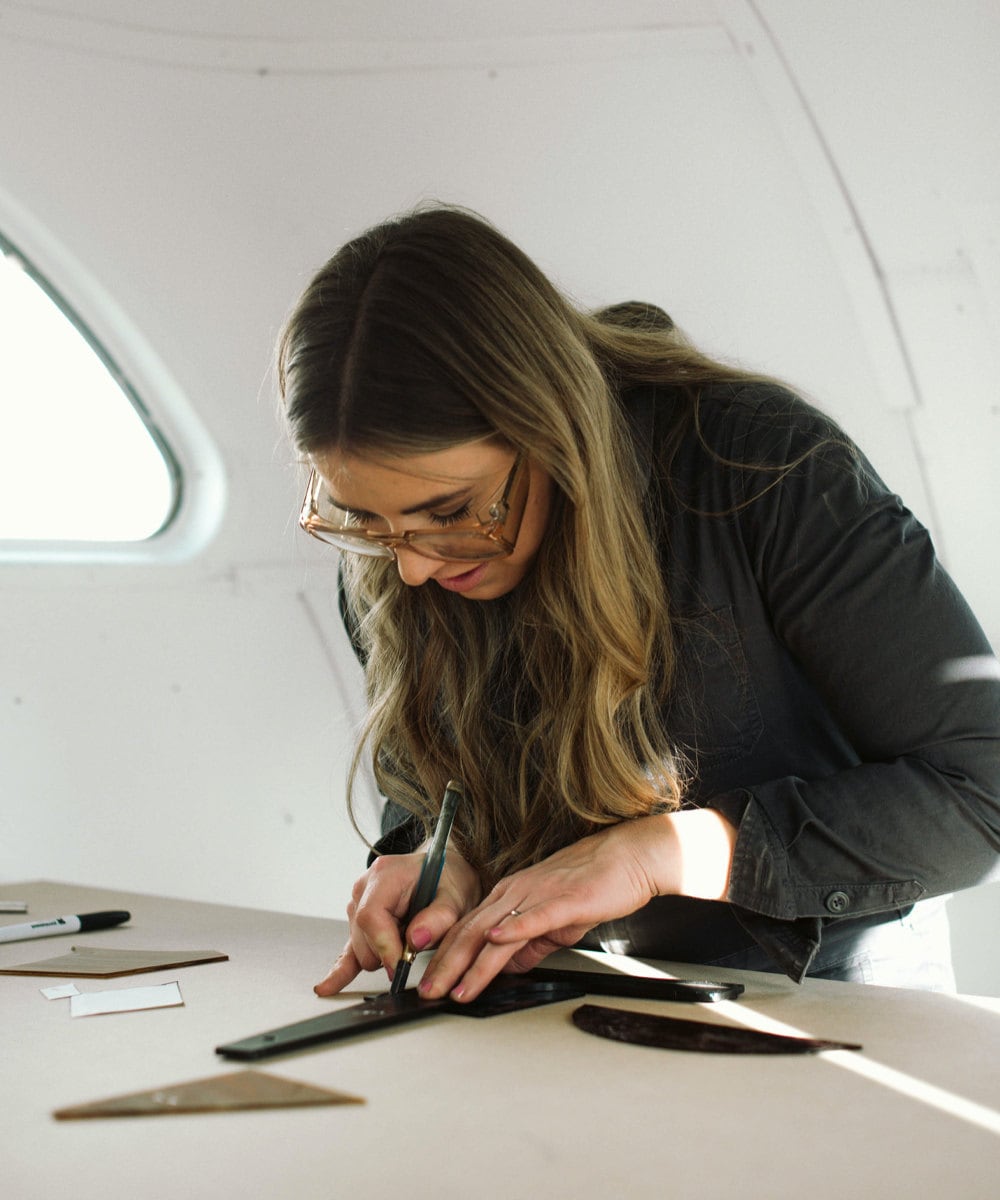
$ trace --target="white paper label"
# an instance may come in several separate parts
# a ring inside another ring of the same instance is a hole
[[[183,1001],[177,981],[160,985],[110,990],[81,994],[70,997],[70,1017],[79,1017],[182,1005]]]

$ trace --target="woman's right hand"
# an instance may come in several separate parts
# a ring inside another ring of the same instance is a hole
[[[424,850],[408,854],[380,856],[355,884],[346,910],[350,926],[350,939],[326,977],[313,988],[317,995],[330,996],[340,992],[362,971],[374,971],[383,965],[390,977],[403,952],[403,934],[414,949],[422,950],[437,944],[457,921],[481,901],[482,889],[478,875],[466,861],[449,847],[435,899],[413,918],[406,930],[400,931],[425,858]]]

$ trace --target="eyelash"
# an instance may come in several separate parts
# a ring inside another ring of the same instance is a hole
[[[439,527],[446,527],[460,522],[468,518],[471,514],[471,506],[467,503],[460,508],[448,514],[428,514],[430,524]],[[348,516],[349,522],[360,526],[369,526],[377,520],[375,514],[362,511],[349,511]]]
[[[346,524],[362,527],[370,526],[376,519],[374,514],[362,511],[350,510],[344,510],[345,514]]]
[[[470,505],[467,503],[459,509],[451,513],[443,515],[433,514],[429,514],[429,518],[432,525],[443,527],[458,523],[468,518],[471,513]]]

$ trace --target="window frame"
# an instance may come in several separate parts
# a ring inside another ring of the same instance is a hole
[[[220,454],[177,381],[126,313],[72,255],[0,193],[0,244],[80,334],[131,405],[164,462],[171,486],[171,503],[158,530],[139,540],[19,539],[0,537],[0,565],[154,563],[183,561],[195,557],[218,532],[227,498],[225,472]]]

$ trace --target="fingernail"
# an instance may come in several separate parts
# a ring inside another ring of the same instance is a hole
[[[426,998],[430,996],[433,989],[433,981],[426,978],[423,978],[419,984],[417,990],[420,995]]]
[[[459,984],[451,991],[450,995],[453,1000],[460,1001],[465,992],[465,985]]]
[[[419,951],[424,949],[430,944],[432,936],[429,930],[423,928],[419,928],[414,931],[410,937],[410,944],[414,949]]]

